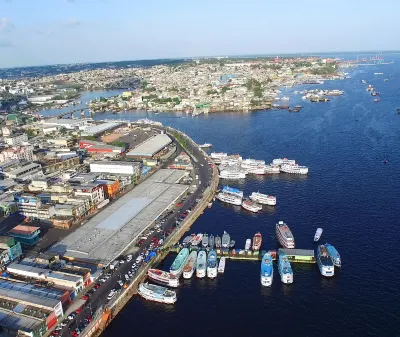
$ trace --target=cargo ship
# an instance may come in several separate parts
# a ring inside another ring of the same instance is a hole
[[[189,249],[187,248],[183,248],[178,254],[173,263],[170,269],[170,273],[174,275],[180,276],[182,273],[184,267],[189,256]]]
[[[197,257],[197,253],[196,251],[192,251],[190,254],[186,263],[183,270],[183,278],[188,279],[190,279],[193,275],[196,268]]]
[[[162,285],[168,286],[171,287],[178,287],[179,285],[179,279],[174,275],[170,273],[157,269],[149,269],[148,272],[148,277],[152,280]]]

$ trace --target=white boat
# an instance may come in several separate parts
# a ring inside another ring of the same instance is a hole
[[[289,261],[287,257],[284,253],[278,251],[278,269],[281,279],[281,281],[285,284],[289,284],[293,283],[293,273],[290,262]]]
[[[183,270],[184,267],[188,259],[189,255],[189,249],[187,248],[183,248],[178,254],[170,268],[170,273],[174,275],[179,277],[182,274]]]
[[[252,192],[251,196],[250,194],[250,199],[255,202],[259,202],[257,203],[273,206],[277,205],[276,204],[276,197],[271,195],[264,194],[257,192]]]
[[[273,159],[273,160],[272,164],[276,165],[291,164],[296,164],[295,160],[291,160],[287,158],[276,158],[278,159]]]
[[[295,242],[294,237],[287,224],[282,221],[279,221],[276,225],[276,232],[277,238],[280,243],[284,248],[288,248],[292,249],[295,248]]]
[[[246,178],[246,173],[242,171],[239,170],[225,169],[226,170],[222,170],[219,175],[219,178],[224,179],[234,179],[232,180],[238,179],[242,179]]]
[[[323,229],[321,228],[317,228],[316,232],[314,236],[314,242],[320,241],[319,240],[323,232]]]
[[[230,236],[225,230],[222,237],[222,242],[221,247],[224,249],[228,249],[230,245]]]
[[[218,266],[217,255],[215,250],[211,250],[208,255],[207,266],[207,277],[209,278],[213,278],[217,277],[217,270]]]
[[[304,166],[300,166],[296,164],[282,164],[280,170],[282,172],[291,174],[295,174],[304,175],[308,174],[308,167]]]
[[[242,205],[243,208],[254,213],[260,212],[259,211],[263,208],[260,205],[250,200],[243,200]]]
[[[254,166],[265,165],[265,161],[263,160],[259,160],[247,158],[247,159],[242,160],[241,165],[244,167],[250,167]]]
[[[202,246],[203,248],[207,248],[209,243],[209,239],[208,234],[204,234],[202,240]]]
[[[334,276],[334,264],[325,246],[323,245],[319,245],[317,251],[317,262],[321,275],[325,276],[326,277],[330,277]]]
[[[198,146],[201,148],[207,148],[212,147],[212,144],[208,143],[204,143],[204,144]]]
[[[200,233],[198,234],[197,234],[193,241],[191,243],[192,246],[197,246],[202,240],[203,235],[204,234]]]
[[[243,169],[249,174],[264,175],[266,171],[266,166],[264,165],[258,165],[260,166],[249,167],[251,168],[247,168]]]
[[[280,169],[279,165],[271,164],[270,165],[266,165],[265,168],[265,174],[276,174],[280,173]]]
[[[250,250],[251,246],[251,239],[246,239],[245,248],[245,250]]]
[[[148,277],[154,281],[166,286],[173,287],[178,287],[179,285],[179,279],[175,276],[170,273],[157,269],[149,269],[148,272]]]
[[[207,260],[207,254],[205,251],[201,250],[198,254],[197,256],[196,267],[196,275],[198,278],[202,278],[206,276]]]
[[[243,198],[244,194],[243,191],[242,191],[238,189],[227,186],[224,186],[222,190],[222,192],[231,194],[237,196],[241,198]]]
[[[163,303],[171,304],[175,303],[177,299],[176,294],[176,292],[168,289],[164,287],[147,283],[141,283],[138,288],[138,291],[139,295],[148,300]]]
[[[188,259],[184,267],[183,272],[183,277],[186,279],[190,279],[193,275],[196,268],[197,258],[197,253],[196,251],[192,251],[190,254]]]
[[[210,155],[211,158],[214,159],[220,159],[226,157],[227,157],[227,153],[223,153],[223,152],[220,153],[212,152]]]
[[[238,196],[227,193],[219,192],[216,197],[221,201],[227,203],[240,206],[242,203],[242,198]]]
[[[219,262],[218,269],[218,273],[224,273],[226,261],[226,258],[225,257],[221,257]]]

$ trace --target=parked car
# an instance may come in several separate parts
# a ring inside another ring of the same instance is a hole
[[[68,315],[68,319],[71,321],[72,320],[76,317],[76,313],[74,312],[73,312]]]
[[[81,298],[86,301],[87,300],[89,299],[89,296],[86,294],[81,297]]]

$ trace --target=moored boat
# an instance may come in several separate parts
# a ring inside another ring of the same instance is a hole
[[[198,146],[201,148],[207,148],[212,147],[212,144],[208,143],[205,143]]]
[[[190,236],[186,236],[183,240],[182,244],[184,245],[182,246],[188,246],[190,243],[192,239],[192,237]]]
[[[253,242],[252,249],[255,251],[259,251],[261,247],[262,241],[262,236],[260,232],[259,232],[255,234],[253,238]]]
[[[203,235],[202,233],[198,233],[191,243],[192,246],[197,246],[202,240]]]
[[[278,269],[281,279],[282,283],[289,284],[293,283],[293,272],[290,263],[285,253],[279,252],[278,253]]]
[[[197,257],[196,266],[196,275],[198,278],[202,278],[206,276],[207,260],[207,253],[203,250],[202,250],[198,253]]]
[[[207,266],[207,276],[210,278],[215,278],[217,275],[217,255],[215,251],[216,250],[211,250],[208,255]]]
[[[263,208],[260,205],[250,200],[246,199],[247,200],[243,200],[242,205],[243,208],[254,213],[260,212],[259,211]]]
[[[276,225],[276,232],[277,238],[281,245],[285,248],[295,248],[295,244],[294,237],[286,223],[282,222],[284,221],[279,221]]]
[[[227,203],[235,205],[239,205],[238,206],[242,204],[242,198],[238,196],[227,193],[221,192],[219,193],[218,193],[216,197],[221,201]]]
[[[273,268],[272,257],[270,253],[265,253],[262,259],[261,264],[261,269],[260,276],[261,284],[264,286],[270,286],[272,285],[273,277]]]
[[[218,269],[218,273],[224,273],[226,261],[226,257],[221,257],[219,262]]]
[[[230,244],[230,236],[225,230],[222,237],[222,248],[224,249],[228,249]]]
[[[224,179],[231,179],[233,180],[242,179],[246,178],[246,173],[240,170],[234,169],[224,169],[226,170],[222,170],[219,175],[219,178]]]
[[[296,164],[295,160],[291,160],[287,158],[276,158],[278,159],[273,159],[272,164],[276,165],[291,164]]]
[[[215,238],[215,247],[218,249],[222,248],[221,247],[221,237],[217,236]]]
[[[253,201],[258,203],[267,205],[274,206],[276,205],[276,197],[271,195],[264,194],[257,192],[252,192],[252,193],[249,198]]]
[[[325,276],[326,277],[330,277],[334,276],[334,265],[332,260],[328,253],[327,248],[323,245],[319,245],[317,249],[317,262],[321,275]]]
[[[148,300],[163,303],[171,304],[175,303],[177,299],[175,290],[173,291],[161,286],[151,284],[146,282],[147,283],[141,283],[138,288],[138,294],[144,298]]]
[[[245,250],[249,250],[251,247],[251,239],[246,239],[245,246]]]
[[[294,174],[304,175],[308,174],[308,167],[295,164],[282,164],[280,168],[280,171],[285,173]]]
[[[179,285],[179,279],[174,275],[170,273],[157,269],[149,269],[147,274],[150,279],[156,282],[166,286],[173,287],[178,287]]]
[[[187,248],[183,248],[178,254],[170,268],[170,273],[174,275],[180,276],[182,272],[187,260],[189,256],[189,249]]]
[[[280,169],[279,165],[271,164],[270,165],[266,165],[265,168],[265,174],[275,174],[280,173]]]
[[[183,272],[183,277],[186,279],[190,279],[193,275],[196,268],[197,258],[197,251],[192,251],[190,254],[188,259],[184,267]]]
[[[229,248],[233,248],[235,245],[235,241],[234,240],[230,240],[229,247]]]
[[[321,228],[317,228],[316,232],[314,236],[314,242],[318,242],[323,232],[323,229]]]
[[[340,255],[334,246],[327,243],[326,242],[325,247],[326,249],[333,262],[336,267],[341,267],[341,259]]]
[[[202,241],[202,246],[203,248],[207,248],[209,243],[209,239],[208,234],[205,233],[203,236]]]
[[[213,235],[211,234],[209,237],[209,246],[212,250],[214,248],[215,240]]]
[[[223,186],[222,192],[237,196],[241,198],[243,198],[244,195],[243,191],[239,190],[240,189],[233,188],[229,186]]]

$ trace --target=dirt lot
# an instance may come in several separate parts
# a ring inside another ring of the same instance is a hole
[[[122,137],[127,132],[122,132],[118,133],[113,133],[106,135],[102,136],[101,139],[104,143],[110,143],[115,141]]]

